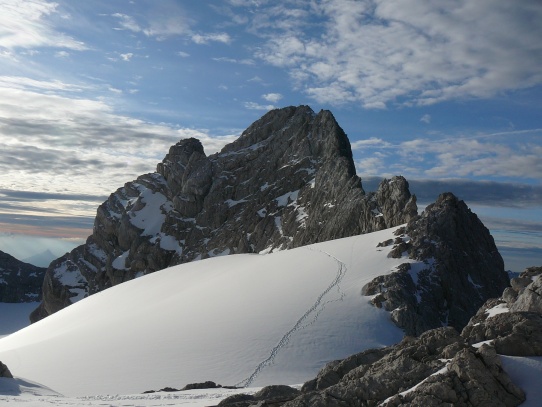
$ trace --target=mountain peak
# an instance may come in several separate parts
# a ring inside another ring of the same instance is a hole
[[[62,287],[54,292],[48,292],[39,310],[33,316],[34,320],[54,312],[70,303],[111,286],[173,265],[220,255],[239,253],[265,253],[379,230],[405,223],[417,213],[415,199],[408,190],[408,183],[397,183],[407,188],[389,188],[376,194],[366,194],[356,173],[348,138],[329,111],[322,110],[316,115],[308,105],[272,110],[248,127],[238,139],[213,155],[206,156],[200,142],[195,139],[182,140],[172,146],[163,161],[157,165],[157,172],[143,175],[114,192],[98,209],[93,233],[86,243],[49,266],[44,287]]]
[[[284,134],[284,130],[292,126],[302,127],[304,123],[309,122],[315,115],[314,111],[308,106],[300,105],[302,106],[292,106],[271,110],[247,128],[238,139],[224,148],[221,152],[227,152],[233,150],[237,150],[255,145],[268,139],[269,137]]]

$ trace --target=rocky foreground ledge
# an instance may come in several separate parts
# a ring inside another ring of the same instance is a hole
[[[316,378],[305,383],[300,391],[285,390],[284,386],[271,386],[254,395],[236,395],[222,401],[218,406],[243,407],[255,406],[314,407],[381,406],[389,407],[406,406],[518,406],[526,400],[524,391],[511,381],[503,367],[499,355],[524,356],[542,356],[542,271],[542,267],[533,267],[526,270],[517,278],[512,279],[511,287],[506,289],[501,298],[488,300],[460,333],[450,326],[427,331],[416,338],[407,335],[399,344],[385,348],[368,350],[339,361],[332,362],[320,371]]]

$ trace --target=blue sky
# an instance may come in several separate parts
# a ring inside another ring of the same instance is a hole
[[[7,242],[26,253],[44,245],[13,242],[36,242],[29,237],[52,238],[73,245],[89,234],[96,208],[114,190],[145,172],[151,172],[178,138],[199,137],[209,154],[218,150],[271,108],[308,103],[314,110],[330,109],[351,140],[359,175],[369,183],[374,178],[401,174],[412,181],[413,190],[427,203],[446,190],[452,190],[480,213],[503,248],[529,250],[542,264],[542,68],[542,5],[539,0],[504,1],[500,0],[454,1],[416,0],[243,0],[203,1],[179,0],[96,1],[0,0],[0,171],[0,250],[6,250]]]

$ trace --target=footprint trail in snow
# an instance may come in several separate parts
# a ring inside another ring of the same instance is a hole
[[[315,251],[323,254],[334,260],[337,264],[337,272],[335,278],[330,284],[317,298],[313,305],[300,317],[292,328],[287,332],[283,336],[277,344],[271,351],[268,357],[258,365],[252,374],[247,378],[235,385],[237,387],[249,387],[252,383],[265,367],[270,366],[280,351],[289,341],[291,337],[295,332],[305,328],[313,324],[324,309],[326,304],[337,300],[323,301],[327,294],[336,288],[340,295],[339,300],[342,300],[345,294],[340,290],[340,284],[347,271],[346,265],[336,257],[327,252],[312,248],[306,248],[309,250]],[[312,321],[306,322],[311,319],[312,317]]]

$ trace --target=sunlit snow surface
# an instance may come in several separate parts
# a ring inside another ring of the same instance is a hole
[[[361,293],[362,286],[376,276],[388,273],[407,259],[391,259],[387,257],[390,248],[376,248],[378,243],[393,237],[391,230],[333,241],[266,255],[238,255],[215,258],[174,267],[122,284],[87,298],[29,327],[0,340],[0,358],[14,374],[43,384],[65,395],[128,394],[170,386],[179,388],[188,383],[211,380],[224,385],[260,385],[301,383],[313,377],[326,362],[369,348],[388,345],[401,340],[402,332],[391,323],[387,312],[373,307]]]
[[[0,403],[15,402],[28,407],[51,405],[161,406],[166,405],[198,406],[215,405],[227,395],[246,390],[196,390],[188,392],[141,394],[145,390],[157,390],[167,386],[180,388],[189,383],[211,380],[224,385],[263,386],[269,384],[301,383],[312,378],[325,363],[369,348],[394,344],[402,338],[402,332],[391,323],[387,312],[372,307],[361,293],[362,287],[374,277],[394,271],[397,265],[408,260],[387,258],[390,248],[377,248],[378,243],[392,238],[394,229],[333,241],[265,255],[238,255],[219,257],[174,267],[122,284],[85,299],[37,323],[0,340],[0,360],[8,366],[18,380],[0,379]],[[534,365],[538,370],[542,364],[538,359]]]

